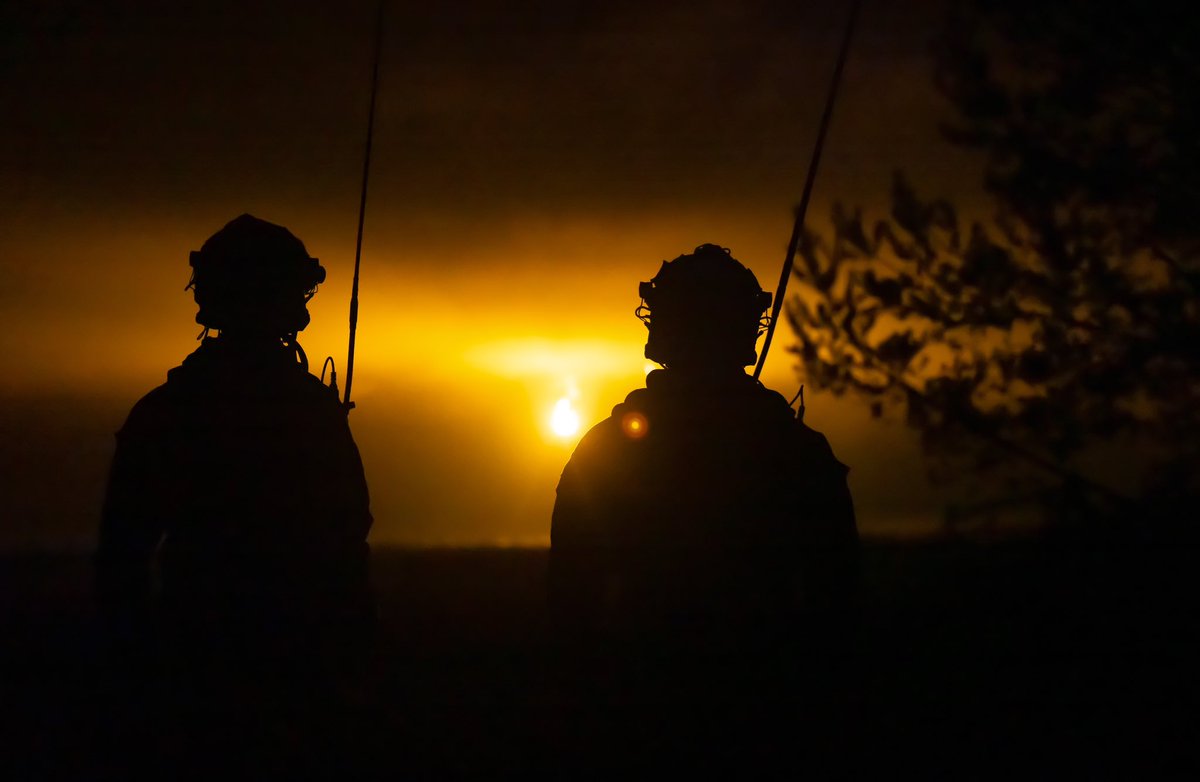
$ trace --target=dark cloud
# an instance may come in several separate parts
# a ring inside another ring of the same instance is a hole
[[[715,197],[729,203],[794,197],[847,10],[844,4],[741,2],[716,2],[553,4],[462,3],[444,4],[388,3],[385,28],[377,169],[379,195],[395,205],[432,204],[448,209],[567,203],[598,208]],[[273,192],[281,198],[317,202],[352,194],[365,117],[374,3],[290,4],[226,1],[206,3],[35,4],[10,10],[6,21],[3,156],[9,198],[88,200],[101,196],[122,205],[168,203],[184,208],[236,194]],[[875,84],[881,102],[898,90],[889,74],[910,73],[930,11],[899,16],[888,10],[867,12],[848,80]],[[866,121],[852,113],[841,118],[842,131]]]

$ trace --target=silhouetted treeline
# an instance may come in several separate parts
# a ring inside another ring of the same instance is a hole
[[[989,477],[991,498],[1033,502],[1055,519],[1171,518],[1179,505],[1194,508],[1200,487],[1200,402],[1195,345],[1200,337],[1200,240],[1193,215],[1200,198],[1200,114],[1195,97],[1200,58],[1193,44],[1200,30],[1196,15],[1178,15],[1156,1],[1102,14],[1090,3],[980,2],[951,4],[942,30],[933,38],[933,78],[954,112],[943,131],[948,142],[978,150],[985,160],[984,187],[994,200],[995,214],[987,221],[964,220],[951,202],[926,197],[905,175],[896,174],[889,217],[873,222],[859,211],[835,206],[828,234],[807,236],[789,317],[803,338],[797,350],[807,377],[822,388],[865,395],[876,414],[896,413],[918,430],[946,476],[974,472]],[[994,502],[977,507],[988,514],[1000,507]]]

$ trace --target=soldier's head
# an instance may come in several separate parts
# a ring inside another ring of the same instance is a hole
[[[644,356],[665,366],[706,370],[744,367],[756,362],[756,342],[768,322],[766,311],[771,302],[771,294],[762,289],[752,271],[733,258],[727,248],[705,243],[692,252],[663,263],[655,277],[639,286],[642,302],[636,313],[650,331]]]
[[[292,337],[307,326],[310,318],[306,305],[325,278],[325,270],[316,259],[309,256],[302,242],[283,227],[243,214],[227,224],[190,255],[192,277],[189,286],[199,307],[195,320],[206,327],[239,336],[270,337]]]

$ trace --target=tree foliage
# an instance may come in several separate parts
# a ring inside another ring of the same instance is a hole
[[[870,224],[859,211],[836,206],[826,235],[807,234],[800,248],[789,318],[801,339],[796,349],[808,382],[837,392],[867,395],[876,413],[899,409],[935,454],[973,452],[978,468],[1021,462],[1073,481],[1088,480],[1078,458],[1101,443],[1132,442],[1139,458],[1129,460],[1140,495],[1196,494],[1200,447],[1200,224],[1194,218],[1200,195],[1200,54],[1193,44],[1200,30],[1196,15],[1172,15],[1151,4],[1125,8],[1119,17],[1084,2],[1041,3],[984,1],[954,6],[933,45],[935,83],[953,107],[954,119],[943,128],[949,142],[977,149],[986,157],[984,185],[995,201],[996,217],[986,222],[964,222],[950,202],[922,197],[902,174],[893,180],[890,217]]]

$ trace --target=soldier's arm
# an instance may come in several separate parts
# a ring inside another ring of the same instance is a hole
[[[369,576],[370,550],[368,535],[373,524],[368,487],[362,460],[344,411],[339,410],[334,425],[338,456],[335,463],[330,466],[330,476],[340,488],[337,493],[340,515],[345,521],[344,533],[347,546],[347,564],[350,570],[344,574],[345,584],[355,590],[360,597],[364,632],[374,625],[375,611]]]
[[[551,546],[548,575],[548,606],[554,631],[562,638],[578,639],[598,630],[602,617],[605,579],[604,550],[599,528],[596,466],[597,433],[593,432],[583,439],[563,471],[558,485],[551,526]]]
[[[848,468],[836,459],[825,436],[803,426],[802,439],[806,453],[804,461],[805,478],[804,523],[808,528],[805,588],[810,606],[818,610],[836,625],[846,622],[852,625],[857,613],[859,590],[859,540],[855,512],[848,482]]]
[[[352,434],[346,412],[339,406],[331,418],[330,456],[333,461],[327,465],[328,473],[320,479],[329,482],[331,499],[336,503],[336,513],[343,521],[342,535],[346,546],[343,569],[339,571],[338,588],[346,590],[339,606],[339,617],[342,622],[337,634],[343,661],[355,665],[364,663],[377,627],[377,608],[370,577],[370,548],[368,536],[373,523],[368,487],[361,455]]]
[[[151,562],[163,531],[162,510],[155,501],[159,487],[158,475],[163,468],[162,459],[149,438],[137,432],[136,410],[119,434],[103,507],[95,565],[95,588],[100,607],[110,630],[122,641],[129,641],[147,629],[151,593]]]
[[[338,440],[340,444],[340,455],[336,467],[340,481],[340,485],[344,487],[347,517],[350,521],[349,533],[356,539],[365,543],[373,522],[370,506],[369,493],[362,460],[360,453],[349,427],[349,423],[344,413],[340,413],[340,419],[336,424]]]

